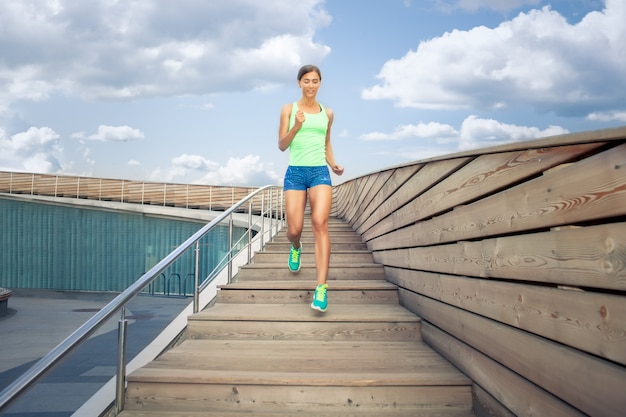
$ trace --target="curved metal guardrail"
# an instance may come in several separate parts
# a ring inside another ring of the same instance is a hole
[[[228,281],[232,278],[233,249],[240,242],[233,242],[233,214],[239,210],[247,203],[248,223],[247,243],[248,263],[252,256],[252,229],[258,225],[252,222],[252,207],[253,199],[260,194],[261,198],[261,212],[257,218],[260,222],[260,231],[256,235],[261,241],[261,248],[264,244],[266,218],[270,220],[270,234],[278,232],[282,223],[282,187],[266,186],[256,190],[225,211],[190,237],[95,314],[91,318],[48,353],[0,393],[0,414],[42,378],[57,364],[66,358],[106,322],[117,313],[121,314],[118,331],[118,343],[117,376],[115,406],[117,413],[123,410],[126,378],[126,330],[125,305],[155,280],[168,267],[188,250],[194,248],[196,252],[196,272],[194,283],[193,312],[197,312],[199,308],[199,294],[219,273],[223,268],[228,267]],[[229,250],[225,257],[209,275],[201,281],[198,276],[199,240],[228,218],[229,225]],[[265,195],[269,193],[269,202],[266,210]]]

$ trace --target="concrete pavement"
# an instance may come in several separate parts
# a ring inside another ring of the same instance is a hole
[[[12,289],[13,295],[8,301],[9,314],[0,318],[0,391],[7,386],[85,322],[96,312],[115,297],[117,293],[92,293],[18,289]],[[58,365],[20,400],[0,415],[4,417],[69,417],[108,381],[115,375],[117,352],[117,327],[118,317],[113,317],[66,360]],[[128,337],[127,360],[131,359],[162,331],[170,321],[180,314],[190,302],[191,298],[153,296],[140,294],[129,303],[126,314],[128,322]]]

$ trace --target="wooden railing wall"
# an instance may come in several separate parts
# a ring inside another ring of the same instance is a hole
[[[357,178],[334,187],[334,213],[348,221],[363,237],[378,263],[385,265],[386,279],[399,285],[402,304],[424,319],[423,338],[473,380],[477,399],[498,416],[623,416],[626,411],[626,127],[561,136],[463,153],[399,166]]]
[[[45,196],[75,198],[177,207],[223,211],[230,207],[256,189],[252,187],[238,187],[146,182],[128,180],[96,178],[64,175],[6,172],[0,171],[0,193],[38,195]],[[253,213],[261,212],[261,197],[253,201]],[[248,211],[246,206],[243,211]]]

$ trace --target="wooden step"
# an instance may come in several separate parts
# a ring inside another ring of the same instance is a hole
[[[348,251],[342,250],[333,250],[330,255],[330,265],[350,263],[374,263],[372,252],[365,250],[352,250]],[[265,251],[256,253],[253,258],[252,262],[257,263],[286,263],[289,257],[289,251],[273,251],[267,250]],[[313,248],[307,246],[307,250],[303,248],[301,255],[301,263],[309,262],[315,264],[315,260]]]
[[[371,304],[332,304],[332,291],[329,291],[329,307],[326,313],[320,313],[310,308],[310,302],[298,304],[253,304],[219,303],[188,318],[187,337],[191,339],[250,339],[259,340],[264,339],[335,340],[421,340],[421,319],[399,305]]]
[[[337,251],[347,251],[354,250],[358,251],[363,250],[368,250],[366,243],[359,240],[350,242],[342,242],[335,240],[331,240],[331,253]],[[270,242],[266,243],[264,250],[274,252],[279,252],[288,253],[292,244],[285,239],[281,242]],[[314,253],[314,240],[309,240],[307,241],[303,241],[302,249],[303,253]]]
[[[219,287],[217,303],[253,303],[258,304],[281,303],[303,303],[308,304],[312,301],[314,283],[294,280],[296,281],[249,281],[237,282]],[[353,280],[339,281],[331,281],[330,294],[334,303],[349,304],[399,304],[397,286],[384,280]]]
[[[310,308],[316,277],[313,234],[307,222],[302,238],[303,247],[302,268],[298,273],[290,272],[287,265],[290,244],[282,232],[255,255],[251,264],[240,267],[231,283],[219,287],[216,302],[204,310],[189,317],[183,341],[128,377],[126,408],[120,417],[200,417],[253,415],[263,417],[293,416],[308,417],[384,417],[389,416],[472,417],[471,381],[424,343],[421,334],[421,319],[399,304],[397,287],[384,279],[384,268],[374,263],[365,243],[354,231],[331,218],[329,225],[331,237],[331,255],[328,283],[328,311],[321,313]]]
[[[286,257],[283,263],[254,263],[240,267],[234,278],[235,282],[247,281],[288,280],[307,280],[312,282],[316,282],[316,269],[314,264],[303,260],[302,266],[300,271],[295,274],[288,269]],[[384,280],[384,270],[381,265],[370,263],[351,263],[340,266],[336,266],[330,265],[328,273],[328,281],[353,279],[357,278],[361,280]]]
[[[363,241],[361,237],[353,233],[342,233],[338,234],[331,234],[330,240],[331,242],[331,246],[336,243],[362,243]],[[311,231],[310,233],[304,232],[301,237],[301,242],[305,245],[314,243],[314,236]],[[285,234],[279,234],[272,239],[272,242],[281,243],[287,243],[289,242]]]
[[[310,408],[306,410],[286,411],[276,407],[274,411],[265,412],[255,411],[253,414],[240,411],[202,411],[198,412],[190,411],[155,411],[127,410],[118,415],[121,417],[233,417],[237,416],[274,417],[278,416],[285,417],[414,417],[418,416],[423,417],[474,417],[473,413],[467,410],[467,406],[450,406],[422,408],[418,410],[401,411],[392,406],[384,409],[370,410],[363,410],[350,404],[345,404],[345,410],[336,410],[328,411],[316,406],[313,411]]]
[[[322,341],[292,340],[225,340],[187,340],[174,350],[167,352],[155,361],[129,375],[127,409],[187,411],[236,409],[249,412],[274,410],[278,403],[282,409],[294,411],[311,407],[343,410],[349,402],[360,410],[376,410],[393,407],[398,411],[416,410],[426,405],[462,407],[467,411],[471,396],[471,381],[422,342]]]

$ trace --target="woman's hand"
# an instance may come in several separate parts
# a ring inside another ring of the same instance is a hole
[[[332,166],[332,170],[336,175],[340,176],[343,174],[344,170],[344,169],[342,166],[338,165],[334,165]]]
[[[295,120],[294,127],[295,127],[299,130],[302,126],[305,120],[305,115],[303,111],[299,109],[296,112],[295,116]]]

